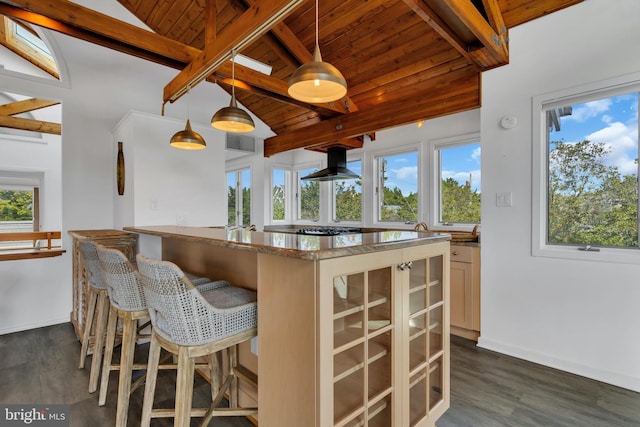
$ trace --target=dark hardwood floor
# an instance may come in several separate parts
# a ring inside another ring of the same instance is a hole
[[[438,427],[557,426],[613,427],[640,426],[640,394],[475,347],[473,342],[452,336],[451,375],[451,407],[438,422]],[[69,323],[0,336],[0,404],[16,403],[51,404],[62,403],[70,405],[70,425],[80,427],[114,425],[117,385],[117,374],[113,373],[106,405],[102,408],[97,405],[98,394],[88,394],[89,359],[84,370],[77,369],[80,346]],[[171,406],[173,378],[168,372],[158,380],[157,400],[159,405]],[[139,389],[133,394],[129,410],[129,426],[139,425],[143,390]],[[217,418],[210,425],[218,427],[248,427],[254,425],[244,418]],[[194,399],[197,405],[207,406],[208,385],[198,377]],[[152,426],[172,426],[172,419],[152,420]],[[137,358],[144,358],[146,346],[140,346]],[[198,419],[194,419],[192,425],[198,425]]]

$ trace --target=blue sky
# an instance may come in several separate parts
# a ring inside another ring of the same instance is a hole
[[[480,144],[474,144],[450,147],[443,151],[442,158],[442,178],[454,178],[459,184],[463,185],[471,179],[471,184],[473,188],[479,192],[481,191],[481,180],[480,161],[481,151]],[[408,153],[395,156],[391,156],[387,157],[388,162],[387,167],[388,178],[387,185],[392,188],[396,186],[401,189],[404,195],[418,191],[416,186],[418,170],[417,166],[417,153]],[[425,167],[428,170],[430,166]]]
[[[638,93],[629,94],[573,105],[572,115],[561,118],[561,128],[560,132],[555,131],[550,134],[550,141],[562,139],[569,143],[586,140],[603,143],[611,150],[607,160],[608,165],[617,166],[619,171],[624,175],[628,174],[637,175],[637,166],[634,161],[638,156]]]

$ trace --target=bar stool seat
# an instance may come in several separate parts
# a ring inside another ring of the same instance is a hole
[[[106,330],[107,319],[110,303],[108,293],[107,286],[102,277],[95,243],[88,241],[79,241],[79,249],[82,255],[84,269],[88,282],[88,302],[81,348],[79,365],[79,369],[83,369],[88,352],[90,339],[94,338],[93,347],[93,355],[91,364],[89,384],[89,392],[93,394],[97,389],[103,354],[104,339]]]
[[[150,318],[146,302],[137,271],[121,251],[97,245],[97,252],[104,281],[107,285],[111,304],[108,320],[106,344],[104,354],[99,400],[99,406],[105,405],[110,373],[114,370],[119,370],[118,395],[115,426],[126,427],[130,395],[141,383],[140,379],[132,386],[131,382],[133,369],[146,369],[146,365],[133,365],[136,341],[139,336],[138,320]],[[122,325],[122,335],[120,364],[112,364],[113,351],[116,340],[116,328],[119,319]]]
[[[186,427],[190,425],[191,416],[204,417],[201,425],[206,425],[213,416],[244,416],[257,414],[257,408],[238,408],[238,378],[235,371],[237,364],[237,345],[257,335],[257,297],[255,292],[230,285],[227,281],[218,281],[196,288],[175,263],[151,260],[138,253],[137,261],[153,327],[149,356],[141,425],[147,427],[153,417],[174,417],[174,426]],[[154,397],[161,348],[178,356],[178,368],[174,410],[153,409]],[[201,357],[207,357],[211,365],[211,391],[212,403],[209,408],[192,408],[193,386],[195,360]],[[218,376],[220,368],[216,353],[228,349],[229,360],[224,384],[220,386]],[[229,408],[217,408],[228,390],[229,394]]]

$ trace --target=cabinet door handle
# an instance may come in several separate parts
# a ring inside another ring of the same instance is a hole
[[[454,251],[453,253],[452,251],[452,255],[459,255],[459,252],[458,251]]]
[[[409,269],[411,269],[413,264],[413,263],[414,262],[410,261],[406,264]]]
[[[398,269],[401,269],[399,270],[404,271],[406,267],[406,263],[402,262],[404,263],[402,263],[398,265]]]

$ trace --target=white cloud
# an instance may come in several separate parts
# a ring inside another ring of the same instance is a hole
[[[611,98],[599,100],[588,102],[578,108],[574,108],[571,115],[562,118],[568,120],[573,120],[579,122],[583,122],[604,112],[608,110],[612,103]]]
[[[606,127],[590,134],[586,136],[586,139],[591,141],[605,144],[609,151],[608,157],[606,163],[610,165],[617,166],[619,171],[624,175],[629,174],[636,174],[637,166],[634,161],[637,157],[638,138],[637,131],[637,124],[629,126],[619,122],[613,122]]]
[[[393,169],[389,172],[397,179],[401,181],[405,181],[409,180],[413,181],[417,181],[417,166],[408,166],[397,169]]]
[[[464,172],[456,171],[442,171],[442,179],[452,178],[461,185],[463,185],[471,179],[471,184],[473,189],[481,190],[481,171],[478,169]]]
[[[476,148],[475,148],[471,155],[471,160],[476,161],[474,162],[479,162],[481,158],[481,147],[479,146]]]

